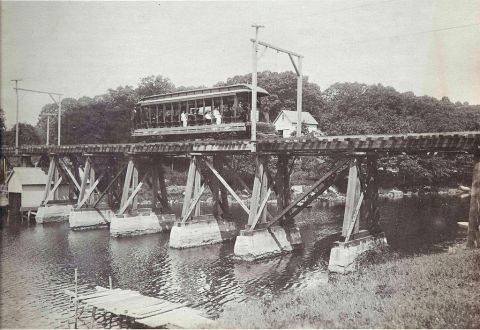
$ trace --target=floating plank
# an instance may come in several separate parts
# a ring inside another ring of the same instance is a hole
[[[192,329],[201,327],[202,328],[208,328],[213,327],[214,323],[213,321],[200,315],[196,310],[186,307],[184,307],[179,309],[143,319],[138,323],[140,323],[152,328],[165,327],[174,327],[187,328]]]
[[[201,311],[186,307],[185,304],[177,303],[173,303],[163,299],[145,296],[135,291],[116,289],[112,290],[97,286],[95,292],[84,293],[78,296],[79,303],[96,308],[101,309],[116,315],[120,315],[129,317],[133,319],[138,323],[143,325],[156,328],[161,327],[190,328],[196,328],[209,326],[213,326],[213,321],[203,316]],[[75,293],[70,290],[63,291],[70,297],[75,297]]]

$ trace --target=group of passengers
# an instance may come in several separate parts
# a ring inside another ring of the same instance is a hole
[[[167,110],[165,114],[165,122],[162,120],[158,122],[158,126],[176,126],[175,123],[184,127],[206,124],[214,124],[219,125],[223,123],[234,122],[238,121],[243,122],[248,121],[250,110],[250,105],[240,102],[235,106],[224,105],[221,112],[218,106],[216,106],[211,111],[211,107],[199,108],[192,108],[187,113],[184,109],[178,117],[178,112],[173,118],[171,109]],[[142,126],[155,127],[156,117],[154,112],[142,111],[139,114],[135,108],[132,115],[135,122],[136,127]],[[176,118],[177,122],[173,119]]]
[[[206,124],[210,124],[214,123],[218,125],[222,123],[222,117],[218,107],[214,107],[213,114],[210,109],[206,109],[204,113],[204,117],[205,121]],[[183,128],[188,126],[188,117],[187,113],[183,110],[180,117],[182,124]]]

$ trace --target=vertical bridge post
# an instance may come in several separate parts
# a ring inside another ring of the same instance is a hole
[[[175,215],[165,213],[170,212],[164,178],[163,159],[150,156],[146,160],[139,156],[130,155],[126,169],[125,179],[123,185],[120,207],[117,213],[112,217],[110,225],[110,235],[115,237],[124,236],[140,235],[165,231],[171,228],[175,219]],[[138,208],[138,195],[142,188],[146,185],[150,188],[145,191],[149,190],[151,194],[150,202],[151,202],[150,208]],[[161,212],[158,212],[157,201],[160,201],[161,207]]]
[[[220,173],[222,170],[222,157],[218,155],[214,155],[212,165],[203,154],[194,154],[190,159],[190,164],[187,177],[187,181],[183,206],[181,220],[175,223],[171,230],[169,245],[172,248],[176,248],[180,249],[217,243],[231,239],[235,237],[235,223],[227,221],[221,216],[228,211],[228,202],[224,202],[226,196],[222,191],[222,196],[219,196],[220,191],[219,184],[221,184],[239,200],[236,194]],[[207,187],[210,187],[213,198],[213,214],[205,214],[201,215],[199,207],[200,199]],[[214,174],[209,181],[205,175],[202,180],[201,166],[204,165]]]
[[[359,160],[355,158],[350,162],[348,178],[348,183],[346,195],[346,199],[343,223],[342,230],[342,236],[347,237],[349,233],[349,228],[352,227],[352,231],[350,234],[356,235],[359,231],[359,222],[354,216],[358,217],[358,211],[356,214],[355,210],[361,206],[357,206],[360,198],[361,186],[360,181]]]
[[[359,159],[355,158],[350,162],[346,200],[345,210],[342,231],[342,236],[346,239],[342,242],[336,242],[331,251],[328,269],[333,272],[346,273],[356,269],[355,260],[358,255],[365,251],[387,244],[384,233],[379,233],[378,223],[379,219],[378,202],[378,190],[376,160],[376,155],[367,154],[366,158],[366,165],[367,169],[363,185],[360,179],[362,173]],[[367,230],[360,231],[360,220],[366,222],[366,226]]]
[[[58,221],[62,221],[68,219],[69,214],[73,206],[72,194],[69,192],[68,196],[69,200],[65,201],[60,201],[60,196],[59,192],[62,182],[69,183],[69,189],[78,189],[79,187],[77,182],[69,177],[66,169],[61,166],[62,162],[58,155],[51,154],[49,158],[49,167],[41,204],[37,210],[37,213],[35,218],[37,223],[41,223]]]
[[[468,228],[467,235],[467,248],[480,248],[480,234],[479,230],[480,222],[480,154],[475,154],[473,171],[472,176],[472,181],[471,196],[469,214]]]

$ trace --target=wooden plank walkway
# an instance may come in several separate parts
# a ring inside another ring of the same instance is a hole
[[[418,133],[398,134],[337,136],[327,136],[315,138],[310,137],[259,139],[257,143],[257,152],[265,154],[317,155],[347,152],[405,152],[409,153],[438,151],[442,152],[464,152],[473,153],[479,151],[480,131],[467,132]],[[191,153],[223,153],[228,154],[251,153],[253,145],[249,140],[222,140],[205,139],[198,141],[161,142],[149,143],[72,145],[63,145],[59,146],[29,145],[20,146],[19,155],[47,155],[51,153],[59,155],[80,155],[84,154],[109,155],[137,154],[142,155],[158,154],[169,155],[183,155]],[[0,151],[4,156],[15,156],[15,147],[4,147]]]
[[[145,296],[135,291],[118,289],[109,289],[101,287],[96,287],[96,290],[78,295],[77,299],[77,303],[92,307],[94,311],[91,317],[95,317],[95,310],[100,309],[118,316],[128,317],[133,321],[147,327],[154,328],[207,328],[213,327],[214,321],[204,316],[202,311],[187,307],[183,304],[177,303],[173,303],[163,299]],[[66,294],[75,300],[75,293],[69,290],[65,290]]]

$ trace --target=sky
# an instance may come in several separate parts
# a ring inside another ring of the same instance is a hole
[[[62,93],[64,97],[94,96],[105,93],[108,89],[128,85],[136,87],[142,77],[159,74],[170,79],[177,86],[212,85],[234,75],[250,73],[252,69],[252,46],[250,40],[255,34],[251,24],[262,24],[258,39],[304,55],[303,73],[324,90],[336,82],[357,82],[390,86],[401,92],[413,91],[416,95],[447,96],[450,100],[480,104],[480,0],[320,0],[316,1],[246,1],[102,2],[19,2],[1,1],[1,106],[4,110],[8,128],[15,124],[16,100],[13,79],[21,79],[18,87]],[[42,106],[53,102],[48,95],[20,92],[19,121],[36,124]],[[294,70],[288,56],[269,49],[264,52],[258,64],[258,70],[283,71]]]

